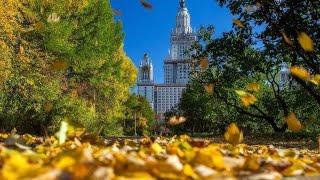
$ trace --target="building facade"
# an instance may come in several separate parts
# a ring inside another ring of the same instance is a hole
[[[164,117],[164,113],[170,110],[179,103],[180,99],[188,81],[192,69],[191,58],[192,52],[189,52],[193,43],[197,40],[197,36],[191,25],[191,18],[186,5],[185,0],[180,0],[178,12],[176,18],[176,24],[171,32],[169,53],[164,60],[164,83],[160,84],[155,84],[153,77],[153,66],[149,56],[145,54],[139,67],[138,88],[138,94],[145,97],[153,108],[157,115],[158,119],[162,120]]]

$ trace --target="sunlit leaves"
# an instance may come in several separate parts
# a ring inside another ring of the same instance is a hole
[[[287,124],[289,129],[294,132],[298,132],[298,131],[302,130],[303,127],[301,123],[297,118],[295,114],[296,113],[290,113],[286,118],[285,116],[285,121]]]
[[[182,116],[173,116],[169,119],[168,124],[173,126],[181,124],[185,122],[186,122],[186,118]]]
[[[237,19],[233,19],[233,23],[238,27],[241,28],[245,28],[244,24],[239,20]]]
[[[152,9],[153,7],[151,3],[150,3],[146,0],[140,0],[141,5],[145,8],[148,9]]]
[[[311,37],[304,32],[300,32],[302,33],[299,33],[298,38],[298,40],[302,48],[307,52],[313,52],[314,50],[314,45],[313,40],[310,38]]]
[[[225,140],[231,144],[234,145],[236,145],[242,142],[243,140],[243,134],[242,132],[235,123],[233,123],[229,125],[224,135]]]
[[[291,74],[303,80],[308,80],[310,77],[310,73],[304,68],[300,66],[293,66],[290,68],[290,72],[293,73]]]

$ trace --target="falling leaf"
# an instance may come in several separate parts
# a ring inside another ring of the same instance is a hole
[[[245,28],[245,27],[241,21],[237,19],[235,19],[234,18],[233,23],[240,28]]]
[[[252,92],[256,92],[260,90],[260,85],[257,83],[251,83],[247,86],[247,90]]]
[[[293,44],[292,40],[283,32],[281,32],[282,35],[284,40],[287,44],[292,46]]]
[[[168,123],[171,125],[178,125],[184,123],[186,120],[186,118],[181,116],[174,116],[170,118]]]
[[[233,145],[236,145],[242,142],[243,140],[243,134],[235,123],[233,123],[229,125],[224,135],[225,140]]]
[[[314,46],[313,41],[305,32],[301,32],[300,34],[299,32],[298,39],[298,40],[302,48],[307,52],[313,52],[314,50]]]
[[[292,66],[290,69],[291,74],[303,80],[307,80],[310,79],[310,74],[305,68],[298,66]]]
[[[62,60],[63,61],[59,60],[56,60],[58,61],[54,61],[51,65],[50,69],[54,71],[58,71],[67,69],[68,65],[68,64],[67,62]]]
[[[62,121],[60,126],[60,130],[58,131],[57,136],[59,141],[59,145],[60,144],[66,143],[65,142],[67,138],[68,124],[66,121]]]
[[[204,58],[203,57],[200,61],[200,68],[203,70],[205,70],[207,67],[208,69],[209,63],[208,59]]]
[[[287,124],[289,129],[294,132],[298,132],[298,131],[302,130],[302,125],[301,123],[297,118],[294,112],[290,113],[285,119],[285,120]]]
[[[252,105],[255,104],[256,100],[257,102],[257,98],[253,95],[249,93],[245,94],[247,95],[241,96],[241,100],[244,106],[247,107]]]
[[[242,103],[245,107],[247,107],[254,104],[257,100],[257,98],[252,94],[245,91],[239,90],[234,91],[239,95]]]
[[[211,84],[205,84],[204,87],[205,91],[209,94],[213,94],[214,90],[214,84],[210,83]]]
[[[141,5],[145,8],[148,9],[152,9],[153,7],[151,3],[150,3],[146,0],[140,0]]]

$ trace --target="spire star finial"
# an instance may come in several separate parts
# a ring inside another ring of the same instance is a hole
[[[181,8],[185,8],[186,7],[185,4],[185,0],[180,0],[180,6]]]

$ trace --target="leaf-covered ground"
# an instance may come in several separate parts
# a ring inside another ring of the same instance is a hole
[[[284,149],[277,148],[271,145],[253,145],[239,144],[234,146],[224,143],[217,143],[213,140],[197,139],[193,139],[187,136],[183,136],[170,138],[148,138],[148,137],[137,139],[103,139],[93,135],[85,133],[81,131],[77,131],[69,136],[64,144],[59,144],[59,139],[53,136],[45,138],[41,137],[35,137],[30,135],[4,134],[0,134],[0,179],[43,179],[47,180],[54,179],[172,179],[280,179],[284,177],[295,177],[310,176],[316,178],[320,173],[320,155],[315,151],[301,148],[297,149],[292,148]]]

